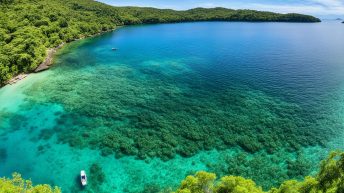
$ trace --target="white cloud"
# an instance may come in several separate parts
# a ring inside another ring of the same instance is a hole
[[[290,12],[296,13],[300,13],[316,15],[344,15],[344,6],[329,7],[325,7],[321,5],[282,5],[264,4],[252,4],[252,8],[253,7],[260,10],[272,10],[277,12],[286,13],[292,13]]]
[[[344,5],[343,1],[341,0],[310,0],[313,2],[323,5],[323,6],[331,8],[336,7],[343,7]]]

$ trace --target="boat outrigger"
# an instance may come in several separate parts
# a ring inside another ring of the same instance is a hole
[[[80,174],[81,178],[81,182],[82,186],[86,186],[87,184],[87,179],[86,172],[83,170],[81,170]]]

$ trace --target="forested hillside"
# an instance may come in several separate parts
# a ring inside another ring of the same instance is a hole
[[[263,12],[248,10],[235,10],[220,8],[207,9],[199,8],[186,11],[163,10],[151,8],[125,7],[113,7],[105,4],[90,0],[0,0],[0,86],[5,84],[10,78],[22,72],[29,72],[35,69],[45,58],[47,48],[52,48],[62,43],[89,36],[116,28],[116,26],[149,23],[183,22],[190,21],[269,21],[292,22],[319,22],[320,20],[311,16],[296,14],[279,14],[268,12]]]

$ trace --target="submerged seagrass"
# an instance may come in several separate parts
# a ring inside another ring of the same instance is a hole
[[[59,119],[55,129],[60,141],[79,147],[89,147],[100,149],[103,155],[114,154],[118,157],[125,155],[134,155],[141,159],[159,157],[165,160],[173,158],[177,154],[184,156],[191,156],[202,150],[210,150],[215,148],[221,150],[238,146],[251,153],[263,150],[272,153],[282,148],[297,152],[301,147],[321,145],[325,143],[331,131],[322,131],[313,121],[299,106],[281,101],[268,96],[262,92],[251,89],[243,85],[229,85],[224,88],[218,89],[209,82],[200,83],[199,76],[180,68],[177,75],[173,71],[176,66],[165,66],[160,62],[161,67],[147,66],[132,68],[121,65],[110,67],[94,66],[91,71],[76,71],[56,77],[51,81],[47,81],[27,92],[36,98],[39,93],[44,95],[38,99],[48,99],[44,102],[64,104],[66,111]],[[163,72],[172,70],[172,74],[167,75]],[[73,61],[68,58],[70,68]],[[74,60],[74,65],[79,65],[78,61]],[[57,69],[65,71],[64,67]]]
[[[326,108],[325,103],[314,107],[308,104],[310,99],[298,99],[299,95],[288,100],[282,97],[283,93],[271,93],[262,91],[257,85],[246,84],[237,77],[228,76],[214,69],[210,72],[204,72],[204,69],[191,69],[201,67],[207,58],[196,58],[202,53],[197,53],[190,57],[163,58],[169,49],[158,52],[160,44],[149,47],[138,42],[138,46],[147,51],[127,53],[122,53],[134,45],[125,46],[115,40],[113,42],[123,46],[123,52],[114,53],[106,49],[111,43],[104,42],[111,39],[111,35],[102,39],[95,38],[77,46],[80,51],[74,52],[66,50],[56,63],[58,68],[54,69],[54,78],[38,84],[27,91],[27,95],[32,96],[33,105],[38,98],[40,103],[55,103],[62,104],[66,111],[60,117],[54,130],[61,141],[80,148],[87,146],[101,150],[103,155],[115,154],[118,158],[124,155],[133,155],[141,159],[158,157],[164,160],[172,159],[176,154],[184,156],[191,156],[200,151],[215,149],[222,150],[234,147],[240,147],[247,152],[252,153],[263,151],[272,153],[283,148],[294,153],[302,147],[324,145],[328,139],[333,134],[331,125],[324,128],[324,124],[339,121],[329,117],[324,118],[317,112],[321,108]],[[140,60],[143,54],[156,51],[159,56],[152,59]],[[150,27],[160,30],[167,30],[171,26],[162,26]],[[130,55],[134,58],[125,60],[126,64],[118,63]],[[311,96],[316,100],[322,100],[321,96]],[[186,48],[192,50],[195,45],[201,45],[197,43]],[[131,31],[131,27],[120,32]],[[197,28],[200,24],[190,24]],[[162,40],[170,43],[171,39]]]
[[[71,44],[61,50],[52,69],[37,76],[42,78],[17,88],[23,94],[23,102],[14,110],[2,108],[0,130],[3,141],[1,159],[12,160],[11,147],[4,144],[15,144],[18,136],[24,136],[21,140],[35,145],[29,146],[42,162],[50,166],[52,152],[61,152],[63,160],[68,160],[68,164],[61,160],[51,163],[60,175],[71,175],[70,169],[79,172],[81,165],[90,171],[101,185],[92,185],[89,189],[99,192],[106,192],[112,188],[119,192],[137,192],[176,184],[188,174],[201,169],[208,170],[219,175],[239,175],[252,179],[265,188],[279,185],[283,180],[295,178],[299,179],[317,170],[313,160],[322,159],[329,147],[344,148],[340,137],[343,133],[342,106],[344,87],[342,53],[344,43],[331,38],[344,35],[343,29],[333,24],[242,23],[207,22],[201,23],[154,25],[122,28],[115,32]],[[60,186],[70,188],[70,178],[63,180]],[[116,178],[119,174],[127,176],[120,179]],[[73,192],[79,192],[78,188],[74,185]],[[294,30],[296,34],[284,34]],[[37,171],[32,168],[32,173],[38,175]],[[58,181],[49,177],[45,180]],[[103,161],[93,160],[93,156]],[[112,166],[117,169],[114,175]],[[112,52],[113,47],[120,48]],[[332,35],[324,37],[326,33]],[[314,34],[305,36],[301,34]]]

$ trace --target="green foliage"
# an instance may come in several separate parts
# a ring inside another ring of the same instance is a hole
[[[319,174],[317,175],[318,187],[318,188],[324,192],[334,192],[338,193],[340,192],[344,192],[344,152],[340,153],[341,152],[332,152],[328,158],[321,163],[321,166]]]
[[[344,193],[344,152],[332,152],[328,158],[322,162],[319,173],[314,177],[307,176],[303,181],[291,180],[286,181],[278,188],[273,188],[266,193]],[[258,187],[252,180],[243,178],[244,177],[228,176],[222,177],[219,181],[215,181],[216,175],[202,171],[193,176],[189,176],[184,179],[176,193],[200,193],[198,192],[207,193],[264,193],[261,187]]]
[[[22,72],[29,72],[35,69],[43,60],[46,54],[46,49],[55,47],[63,42],[69,42],[79,38],[83,38],[113,29],[117,26],[125,25],[149,23],[186,22],[187,21],[277,21],[300,22],[318,22],[320,20],[311,16],[296,14],[279,14],[268,12],[263,12],[248,10],[235,10],[220,8],[206,9],[200,8],[184,11],[165,10],[150,8],[126,7],[114,7],[90,0],[43,0],[33,3],[29,0],[0,0],[0,86],[2,85],[13,76]],[[247,147],[253,151],[258,147]]]
[[[195,176],[187,176],[185,180],[182,181],[180,186],[176,193],[263,193],[262,189],[256,186],[256,184],[251,180],[246,179],[242,177],[231,176],[227,176],[223,177],[217,182],[215,180],[217,175],[210,173],[205,172],[201,171],[195,174]]]
[[[14,2],[14,0],[0,0],[0,4],[9,4]]]
[[[0,178],[0,192],[5,193],[61,193],[61,190],[57,187],[52,188],[52,187],[46,184],[36,185],[38,186],[33,186],[31,181],[22,179],[21,175],[17,173],[14,173],[12,179],[8,178]]]
[[[182,181],[180,188],[177,192],[180,193],[197,193],[212,192],[214,189],[214,182],[216,178],[216,175],[211,173],[203,172],[205,171],[200,171],[195,174],[195,176],[187,176],[185,180]]]
[[[222,193],[261,193],[264,191],[262,191],[261,187],[257,187],[255,183],[251,180],[243,178],[243,177],[230,176],[226,176],[221,178],[220,183],[216,186],[215,191],[215,192]]]

